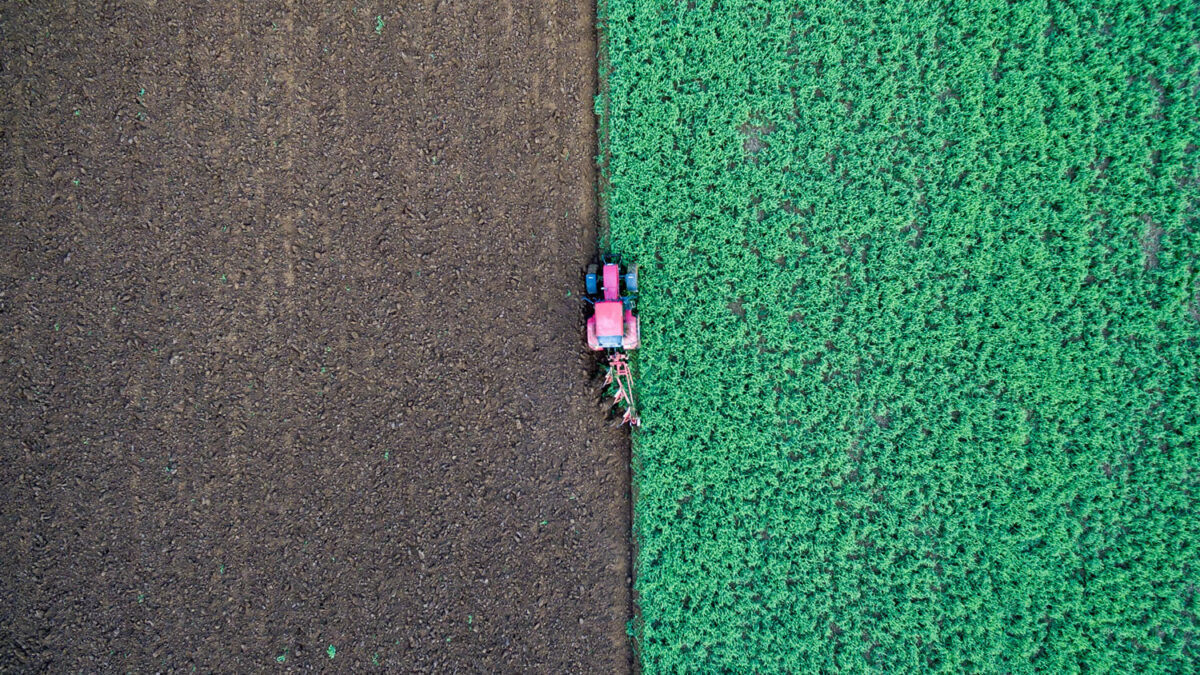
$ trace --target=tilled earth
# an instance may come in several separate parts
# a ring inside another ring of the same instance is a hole
[[[280,2],[11,2],[0,7],[3,160],[0,265],[2,546],[0,550],[0,670],[27,672],[256,672],[267,668],[444,672],[619,672],[629,670],[628,463],[623,431],[608,428],[587,380],[592,363],[581,344],[580,272],[594,248],[594,34],[591,2],[449,0],[380,4]]]

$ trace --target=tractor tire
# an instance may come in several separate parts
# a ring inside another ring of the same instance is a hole
[[[598,286],[598,265],[592,264],[587,267],[587,274],[585,278],[586,287],[586,291],[589,296],[593,296],[598,295],[599,291]]]
[[[638,269],[637,265],[631,265],[625,276],[625,285],[628,292],[637,293],[637,281]]]

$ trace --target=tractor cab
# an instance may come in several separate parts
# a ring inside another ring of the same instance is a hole
[[[634,313],[637,288],[637,265],[624,269],[617,255],[606,255],[601,257],[601,263],[589,265],[585,279],[587,292],[585,299],[593,305],[593,314],[587,319],[587,339],[589,348],[595,351],[636,349],[640,343],[638,320]]]

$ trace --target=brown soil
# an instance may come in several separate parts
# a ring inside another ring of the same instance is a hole
[[[0,547],[0,670],[68,672],[256,672],[267,668],[447,672],[619,672],[629,670],[628,463],[624,432],[607,427],[587,381],[592,362],[580,342],[579,278],[594,242],[594,12],[590,2],[455,0],[395,3],[77,1],[5,3],[0,9],[3,161],[0,260],[2,543]]]

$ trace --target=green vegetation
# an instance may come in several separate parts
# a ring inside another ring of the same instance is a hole
[[[609,0],[601,8],[604,91],[598,100],[611,246],[641,265],[643,342],[636,365],[644,428],[635,435],[638,649],[645,672],[1192,672],[1200,667],[1200,529],[1196,526],[1200,427],[1200,12],[1167,2],[967,3],[762,2]]]

